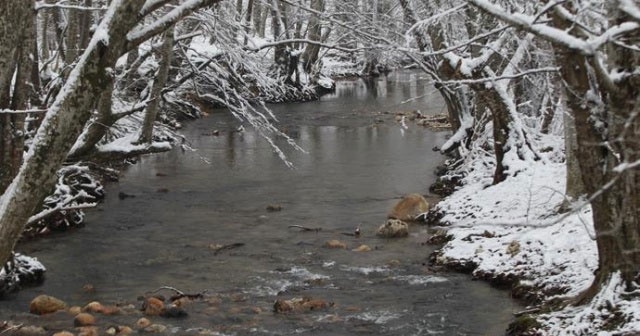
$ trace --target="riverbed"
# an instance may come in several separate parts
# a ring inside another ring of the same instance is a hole
[[[295,167],[289,169],[255,130],[241,123],[223,111],[215,111],[206,118],[186,124],[182,131],[191,147],[143,157],[124,171],[120,182],[107,185],[107,197],[98,208],[87,211],[85,228],[21,244],[19,250],[42,261],[48,269],[45,284],[18,292],[0,304],[0,318],[39,324],[36,318],[28,314],[28,301],[42,292],[79,306],[95,300],[108,304],[140,304],[136,298],[166,285],[217,300],[214,309],[209,299],[186,306],[189,316],[181,319],[154,319],[169,328],[167,333],[183,334],[197,330],[208,330],[231,335],[282,335],[312,332],[318,335],[372,334],[377,335],[501,335],[519,306],[504,293],[460,274],[431,270],[427,260],[434,247],[425,244],[429,234],[425,226],[412,226],[409,238],[387,240],[375,237],[375,229],[384,222],[388,211],[405,193],[426,193],[434,179],[433,170],[445,159],[431,148],[441,145],[450,133],[433,131],[407,122],[405,128],[394,119],[397,112],[419,110],[425,114],[444,113],[444,103],[428,81],[416,72],[404,71],[373,81],[354,80],[338,82],[336,92],[313,102],[271,105],[279,125],[304,151],[289,147],[284,139],[275,139]],[[272,312],[274,300],[309,296],[332,303],[325,309],[297,314],[276,314]],[[328,249],[323,244],[332,238],[345,242],[347,249]],[[134,316],[108,317],[109,323],[133,324]],[[352,251],[365,244],[371,252]],[[48,321],[61,329],[65,321]],[[302,231],[294,225],[318,230]],[[360,236],[351,235],[359,226]],[[221,251],[219,246],[236,246]]]

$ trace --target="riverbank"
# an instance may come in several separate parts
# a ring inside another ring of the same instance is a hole
[[[620,282],[613,281],[610,287],[603,289],[591,304],[575,307],[571,306],[560,309],[567,300],[576,296],[590,286],[598,263],[590,206],[585,205],[566,213],[558,213],[564,197],[566,171],[562,151],[562,140],[559,136],[545,135],[539,147],[546,149],[541,160],[512,168],[519,172],[498,185],[492,185],[492,170],[480,162],[472,163],[473,168],[460,181],[461,185],[450,195],[437,204],[434,211],[440,219],[440,224],[447,227],[448,242],[432,256],[435,263],[472,274],[476,278],[486,280],[498,287],[510,289],[513,295],[531,305],[510,328],[511,335],[635,335],[640,329],[640,301],[625,295]]]

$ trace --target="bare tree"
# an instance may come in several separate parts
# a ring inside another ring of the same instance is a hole
[[[640,131],[640,78],[637,70],[640,65],[640,16],[637,2],[625,0],[607,2],[600,11],[589,11],[593,15],[606,12],[606,17],[591,18],[587,15],[577,15],[581,2],[560,2],[545,4],[536,15],[516,15],[493,3],[477,0],[469,0],[472,4],[503,21],[553,43],[562,78],[565,84],[565,97],[568,109],[575,121],[578,151],[577,156],[585,188],[591,202],[599,259],[599,265],[593,285],[575,302],[582,303],[588,301],[611,277],[613,273],[619,272],[631,290],[640,269],[640,181],[638,170],[640,163],[640,147],[637,138]],[[539,19],[546,16],[552,20],[548,23]],[[594,22],[606,22],[606,25],[593,25]]]
[[[115,65],[118,58],[134,47],[165,30],[185,16],[202,7],[214,4],[215,0],[189,1],[176,7],[167,14],[148,25],[138,26],[140,19],[156,9],[164,5],[169,1],[154,1],[145,6],[144,0],[116,0],[111,2],[109,8],[77,64],[71,71],[65,84],[57,95],[39,129],[18,173],[2,196],[0,203],[0,261],[5,262],[10,258],[12,250],[29,218],[52,188],[55,183],[56,172],[61,166],[71,147],[82,131],[94,106],[94,98],[111,85],[113,78],[109,72]],[[6,31],[8,21],[6,13],[20,13],[24,4],[11,2],[3,2],[7,10],[0,11],[0,28]],[[4,68],[0,73],[0,78],[7,76]],[[28,22],[33,19],[33,10],[30,15]],[[35,2],[28,1],[32,9]]]

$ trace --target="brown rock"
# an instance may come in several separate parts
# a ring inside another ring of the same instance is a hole
[[[285,313],[294,311],[295,306],[292,300],[288,300],[278,299],[274,304],[274,312],[279,313]]]
[[[331,304],[323,300],[317,299],[308,299],[302,304],[302,308],[305,310],[320,310],[325,309],[331,306]]]
[[[100,302],[96,301],[93,301],[89,303],[82,308],[83,311],[93,313],[101,313],[104,308]]]
[[[57,332],[52,335],[53,336],[75,336],[74,334],[68,331],[59,331],[61,332]]]
[[[371,248],[367,245],[363,244],[358,247],[352,250],[352,251],[359,252],[366,252],[371,251]]]
[[[82,312],[82,308],[78,306],[73,306],[68,309],[69,314],[72,314],[70,315],[75,316]]]
[[[327,248],[338,249],[345,249],[347,248],[347,244],[341,241],[337,240],[333,239],[335,240],[330,240],[324,243],[326,244],[322,245]]]
[[[3,333],[7,333],[7,335],[18,336],[45,336],[49,335],[45,329],[41,327],[35,326],[14,326],[14,329],[6,329],[1,332]]]
[[[135,324],[137,328],[142,329],[143,329],[151,325],[151,321],[148,319],[143,317],[143,318],[138,319]]]
[[[143,310],[145,315],[152,316],[156,316],[161,314],[164,308],[164,302],[157,298],[153,297],[148,297],[150,298],[146,298],[143,304]]]
[[[117,329],[117,335],[129,335],[133,333],[133,329],[127,326],[118,326]]]
[[[381,225],[376,231],[376,235],[383,238],[391,238],[406,237],[409,235],[408,228],[408,224],[400,220],[396,219],[388,219],[386,223]]]
[[[406,222],[415,221],[416,217],[421,214],[426,213],[429,209],[429,205],[425,198],[421,194],[413,193],[405,196],[396,204],[388,215],[388,218],[394,219],[398,219]]]
[[[85,326],[90,326],[95,325],[96,321],[96,318],[92,315],[88,313],[80,313],[74,317],[74,326],[78,327]]]
[[[166,331],[167,329],[167,327],[163,325],[159,324],[153,324],[149,326],[145,328],[144,327],[144,331],[150,333],[162,333]]]
[[[289,300],[278,299],[274,304],[274,312],[279,313],[296,313],[314,310],[320,310],[328,308],[333,306],[333,303],[329,303],[323,300],[305,297],[303,298],[293,298]]]
[[[98,328],[94,327],[85,326],[83,327],[78,328],[79,331],[78,336],[99,336]]]
[[[30,312],[34,314],[41,315],[52,313],[66,308],[66,304],[62,301],[54,297],[46,295],[39,295],[31,301],[30,306]]]
[[[122,311],[119,307],[113,306],[103,306],[103,308],[100,312],[104,315],[117,315],[122,313]]]
[[[284,208],[280,205],[271,204],[266,207],[266,210],[269,212],[275,212],[280,211]]]

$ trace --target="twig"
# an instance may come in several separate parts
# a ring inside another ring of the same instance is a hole
[[[3,327],[6,327],[8,328],[0,332],[0,335],[11,332],[11,331],[19,329],[24,325],[22,324],[20,324],[7,327],[8,324],[9,323],[5,322],[4,323]]]
[[[176,294],[170,297],[170,301],[174,301],[185,297],[189,299],[200,299],[204,297],[204,294],[208,291],[206,290],[205,290],[201,292],[193,294],[185,293],[182,291],[174,287],[167,286],[163,286],[153,291],[147,293],[156,293],[162,290],[170,290],[175,292]]]
[[[235,243],[231,244],[223,245],[222,246],[214,248],[213,251],[214,251],[214,255],[218,255],[221,252],[225,250],[228,250],[241,247],[245,245],[245,243]]]
[[[305,232],[318,232],[322,230],[322,228],[311,228],[298,225],[290,225],[287,227],[292,228],[297,228]]]

